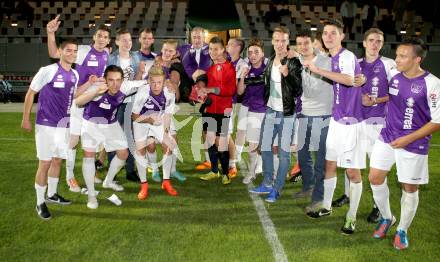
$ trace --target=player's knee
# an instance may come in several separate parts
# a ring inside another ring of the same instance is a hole
[[[383,177],[378,173],[373,170],[370,170],[370,172],[369,177],[368,177],[371,184],[374,185],[380,185],[384,183],[384,177]]]
[[[127,160],[129,152],[128,154],[128,150],[119,150],[121,151],[117,151],[117,157],[121,160]]]
[[[414,192],[418,191],[418,185],[412,184],[410,184],[402,183],[402,187],[405,192],[408,193],[414,193]]]

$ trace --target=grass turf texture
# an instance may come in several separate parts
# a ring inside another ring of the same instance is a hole
[[[23,133],[20,128],[21,113],[0,113],[0,164],[1,175],[0,206],[4,207],[0,221],[0,256],[3,261],[79,260],[100,261],[274,261],[272,251],[266,239],[253,204],[239,176],[231,185],[223,186],[220,181],[201,181],[194,169],[195,164],[189,146],[194,119],[178,133],[180,148],[185,161],[177,166],[189,179],[184,182],[172,181],[180,195],[176,198],[168,196],[160,189],[160,185],[150,180],[149,198],[144,201],[137,200],[138,184],[125,181],[125,171],[119,172],[118,179],[125,188],[124,192],[116,193],[124,203],[119,208],[104,198],[114,193],[97,185],[99,205],[98,210],[90,210],[86,208],[87,196],[69,192],[65,182],[64,166],[57,192],[74,202],[69,206],[48,205],[53,217],[49,222],[36,217],[34,179],[37,164],[33,134]],[[304,215],[303,207],[307,204],[307,200],[293,200],[291,196],[300,189],[300,184],[286,183],[282,197],[275,204],[265,205],[274,224],[280,241],[290,261],[310,260],[331,261],[392,261],[411,260],[438,261],[440,237],[437,215],[440,210],[438,199],[440,192],[440,134],[436,134],[431,143],[438,145],[431,148],[429,160],[430,166],[430,183],[420,189],[420,204],[414,221],[409,230],[410,248],[402,253],[393,249],[392,240],[395,230],[394,226],[385,240],[376,240],[371,237],[374,226],[365,221],[371,208],[372,198],[367,176],[364,175],[364,191],[358,213],[357,232],[351,236],[341,235],[339,230],[348,207],[336,208],[332,216],[316,220],[309,219]],[[400,192],[394,168],[389,177],[392,210],[398,218],[400,212]],[[78,153],[75,171],[77,180],[84,186],[81,170],[82,153]],[[343,193],[343,177],[339,175],[335,199]],[[179,121],[187,117],[179,116]],[[100,173],[101,179],[106,174]]]

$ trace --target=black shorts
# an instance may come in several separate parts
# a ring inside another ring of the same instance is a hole
[[[203,127],[203,131],[206,132],[208,131],[212,132],[216,132],[216,136],[227,136],[228,134],[230,119],[230,117],[222,114],[202,113]]]

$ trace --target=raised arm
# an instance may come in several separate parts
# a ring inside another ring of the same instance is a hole
[[[90,90],[78,96],[75,100],[77,106],[82,107],[91,101],[96,97],[105,93],[108,89],[108,88],[107,84],[104,84],[92,90]]]
[[[56,58],[55,59],[60,57],[59,51],[57,47],[55,36],[55,33],[58,29],[61,22],[60,20],[59,22],[60,15],[57,15],[54,19],[49,22],[46,27],[47,29],[47,37],[48,37],[47,41],[48,51],[49,57],[54,58]]]

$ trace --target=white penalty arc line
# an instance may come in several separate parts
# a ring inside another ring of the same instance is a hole
[[[271,247],[274,258],[276,262],[287,262],[288,259],[283,246],[279,240],[276,231],[275,227],[264,205],[264,203],[259,196],[255,195],[256,194],[249,193],[250,197],[251,198],[256,210],[261,224],[264,230],[265,236]],[[248,190],[254,187],[253,182],[247,185]]]

